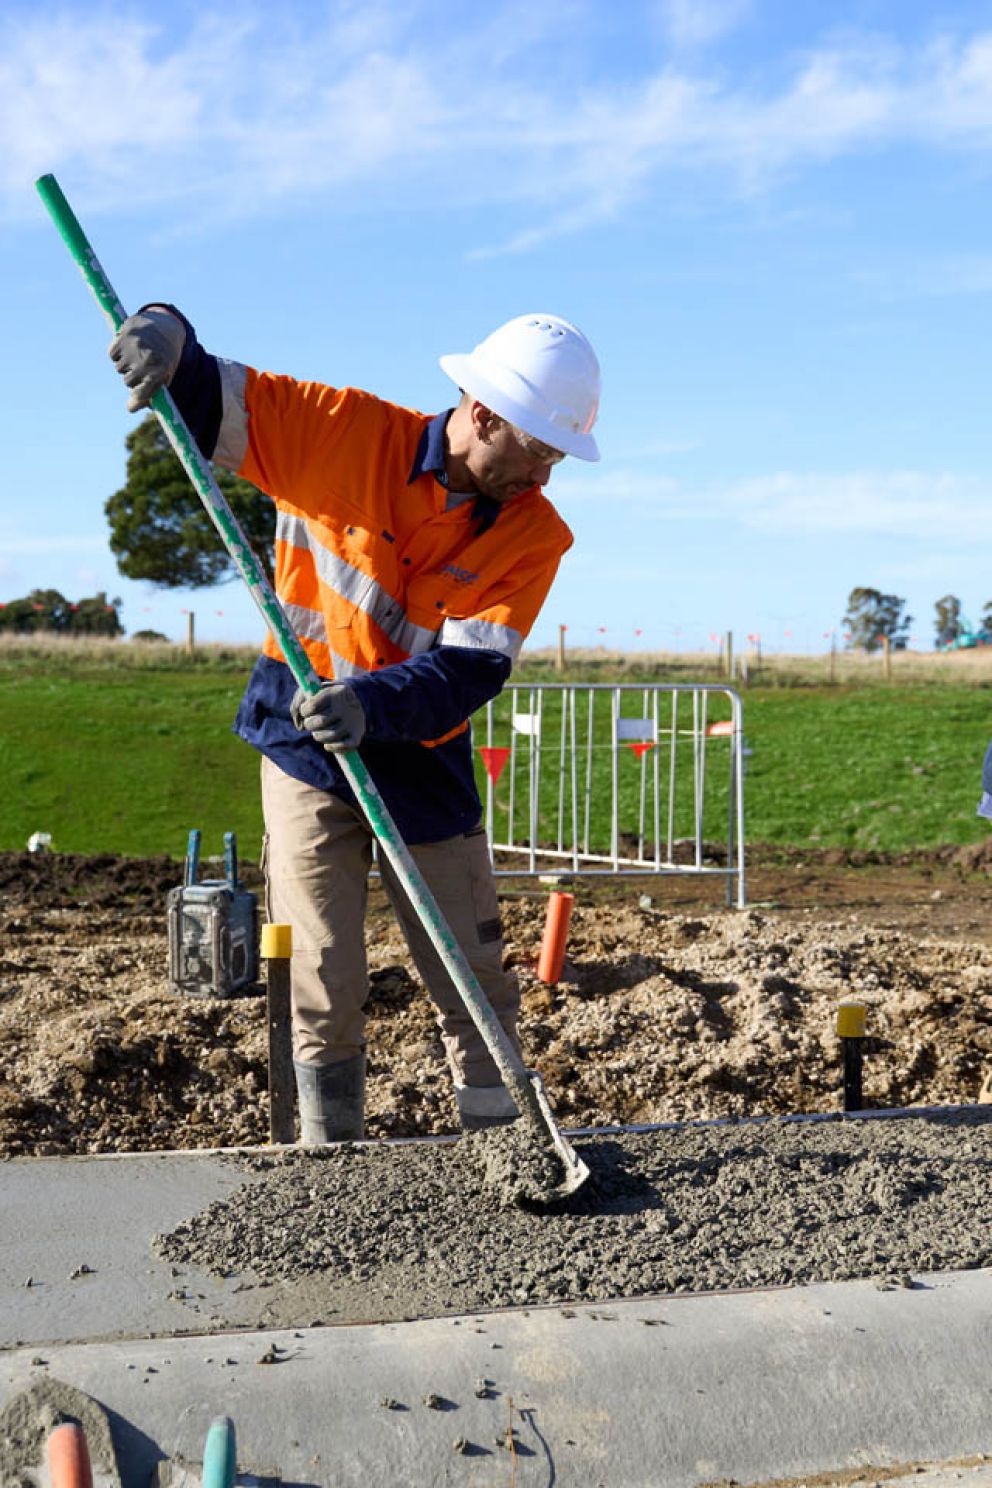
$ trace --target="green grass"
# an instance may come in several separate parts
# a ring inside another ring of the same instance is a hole
[[[775,843],[900,851],[948,843],[966,844],[988,835],[988,825],[975,817],[983,755],[992,731],[992,697],[985,689],[909,688],[894,690],[883,685],[871,689],[757,693],[744,698],[745,731],[754,748],[746,789],[749,837]]]
[[[35,830],[49,831],[60,851],[182,855],[190,826],[202,828],[204,855],[221,851],[224,830],[235,829],[243,856],[257,859],[261,841],[257,756],[229,731],[252,662],[250,651],[201,652],[191,662],[174,648],[150,648],[143,662],[139,647],[0,647],[0,849],[21,849]],[[743,694],[745,734],[752,749],[745,796],[747,838],[786,845],[840,846],[888,851],[981,840],[989,830],[975,815],[982,755],[992,731],[992,689],[973,680],[971,685],[884,684],[752,688]],[[726,740],[709,745],[707,836],[720,839],[727,823]],[[610,755],[607,736],[598,730],[594,755],[594,839],[604,842]],[[621,751],[621,826],[636,831],[640,769],[632,754]],[[549,747],[543,757],[541,835],[551,833],[558,788],[558,753]],[[683,788],[675,835],[689,835],[691,802]],[[680,772],[687,787],[692,756],[680,745]],[[509,778],[505,774],[496,797],[505,807]],[[555,708],[549,700],[545,721],[552,738]],[[518,790],[524,787],[524,754],[518,764]],[[663,774],[668,745],[662,740]]]
[[[243,856],[257,859],[261,843],[257,755],[229,732],[244,684],[244,676],[87,667],[80,672],[32,676],[0,669],[0,778],[5,782],[0,810],[0,848],[23,848],[34,830],[48,831],[60,851],[182,856],[190,827],[203,828],[203,855],[223,852],[223,831],[235,829]]]

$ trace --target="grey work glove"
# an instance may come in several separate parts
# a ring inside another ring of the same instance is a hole
[[[296,691],[291,704],[291,717],[296,728],[307,732],[327,750],[333,752],[357,748],[365,734],[366,724],[364,710],[355,692],[346,683],[332,682],[324,685],[314,696],[307,695],[301,687]]]
[[[151,308],[130,316],[125,320],[110,346],[109,353],[131,394],[127,409],[133,413],[149,405],[154,394],[170,383],[178,367],[186,339],[186,328],[175,315],[163,309]]]

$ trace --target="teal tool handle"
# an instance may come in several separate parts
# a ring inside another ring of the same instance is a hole
[[[443,916],[356,750],[340,751],[336,757],[373,830],[469,1012],[520,1112],[543,1125],[547,1124],[522,1061],[491,1008],[460,946]],[[310,696],[319,691],[320,683],[302,646],[201,452],[166,389],[156,392],[151,405],[285,659],[298,685]],[[54,176],[49,174],[36,181],[37,190],[80,271],[115,333],[127,315]]]
[[[234,1424],[230,1417],[222,1416],[214,1419],[209,1428],[204,1449],[202,1477],[202,1488],[233,1488],[236,1476],[236,1438]]]
[[[228,885],[232,891],[236,891],[238,887],[238,864],[236,840],[236,834],[232,831],[227,831],[224,836],[225,862],[225,873]]]
[[[189,834],[184,877],[186,886],[197,884],[199,871],[201,835],[200,829],[191,829]]]

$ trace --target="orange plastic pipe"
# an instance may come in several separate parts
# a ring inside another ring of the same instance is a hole
[[[47,1458],[52,1488],[93,1488],[92,1472],[86,1438],[82,1427],[74,1422],[66,1422],[55,1427],[49,1435],[47,1442]]]
[[[574,894],[556,891],[550,894],[541,949],[537,966],[537,977],[548,985],[556,984],[561,976]]]

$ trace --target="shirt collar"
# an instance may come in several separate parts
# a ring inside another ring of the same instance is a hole
[[[448,483],[445,468],[445,429],[454,409],[450,408],[431,418],[421,435],[407,484],[411,484],[423,474],[430,473],[438,483],[447,489]],[[499,502],[492,498],[480,494],[473,497],[472,516],[476,524],[476,536],[481,536],[493,526],[501,510]]]
[[[445,429],[454,409],[450,408],[432,417],[422,432],[408,480],[410,485],[424,473],[431,473],[440,484],[447,486],[447,479],[445,469]]]

